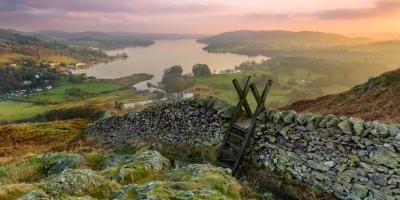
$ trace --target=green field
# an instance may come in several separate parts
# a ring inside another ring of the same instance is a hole
[[[51,110],[71,108],[85,106],[96,106],[100,108],[105,107],[112,107],[115,101],[128,103],[152,99],[156,97],[156,94],[151,93],[139,92],[130,87],[125,87],[127,82],[134,84],[152,78],[152,75],[142,74],[137,74],[130,76],[130,81],[126,80],[119,85],[118,80],[90,80],[79,83],[73,83],[63,79],[59,81],[59,86],[44,92],[37,93],[31,96],[18,98],[14,100],[0,101],[0,122],[12,121],[29,118],[46,112]],[[78,88],[88,95],[81,97],[71,97],[67,95],[65,91],[71,88]]]
[[[56,104],[47,104],[34,103],[18,101],[4,101],[0,102],[0,121],[11,121],[29,118],[37,115],[45,113],[47,111],[58,109],[63,109],[84,106],[104,106],[108,105],[112,106],[115,101],[124,102],[124,103],[141,101],[155,98],[155,95],[151,93],[144,93],[138,92],[133,89],[125,89],[103,94],[95,95],[89,98],[83,99],[77,99],[68,101],[64,101]]]
[[[57,87],[46,92],[41,92],[28,97],[23,100],[28,101],[40,103],[40,102],[47,103],[56,103],[71,99],[67,95],[65,91],[72,88],[77,88],[86,93],[92,95],[118,90],[122,87],[121,85],[107,82],[93,81],[88,81],[81,83],[73,83],[63,80],[58,83],[60,86]]]
[[[285,72],[284,71],[276,73],[266,69],[258,69],[245,72],[241,72],[226,74],[216,74],[204,77],[193,77],[188,80],[189,84],[193,86],[189,90],[202,96],[210,96],[210,95],[218,97],[232,104],[237,103],[237,95],[231,80],[237,78],[243,87],[245,78],[248,76],[252,76],[254,81],[257,85],[259,92],[261,93],[264,86],[265,82],[268,77],[272,78],[274,81],[273,85],[267,98],[267,105],[276,106],[283,106],[293,101],[294,92],[303,91],[307,91],[308,88],[298,85],[288,83],[289,79],[300,80],[308,80],[308,81],[324,77],[324,75],[316,73],[306,69],[296,69],[291,71]],[[331,85],[329,86],[322,86],[318,89],[323,93],[319,95],[327,95],[347,90],[348,87],[337,85]],[[248,98],[249,103],[253,105],[255,104],[254,98],[250,92]],[[320,96],[315,94],[315,97]]]

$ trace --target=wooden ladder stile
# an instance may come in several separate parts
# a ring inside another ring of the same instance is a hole
[[[260,96],[255,84],[253,82],[251,85],[252,92],[255,98],[257,103],[257,107],[251,119],[251,121],[249,129],[248,129],[243,142],[242,145],[240,152],[237,157],[235,164],[232,170],[232,174],[236,174],[237,171],[240,165],[244,155],[246,153],[246,149],[249,145],[254,132],[258,115],[265,110],[265,101],[267,96],[269,92],[270,86],[272,85],[272,81],[268,80],[264,89],[261,96]]]
[[[233,115],[231,119],[230,120],[228,129],[226,130],[224,134],[223,144],[224,146],[225,145],[229,138],[230,134],[238,117],[243,106],[244,105],[246,112],[247,116],[251,116],[251,110],[246,99],[247,94],[250,88],[251,76],[248,76],[248,77],[245,83],[244,89],[242,90],[238,81],[235,78],[232,82],[235,87],[238,97],[239,95],[239,100],[236,107]],[[223,146],[222,146],[219,152],[218,159],[219,160],[221,160],[224,152],[223,151]]]
[[[230,121],[228,129],[225,133],[223,143],[219,152],[218,159],[221,161],[233,161],[234,163],[232,167],[232,174],[235,175],[240,165],[247,148],[249,145],[255,129],[255,125],[257,120],[258,115],[265,110],[265,101],[273,81],[268,80],[261,95],[260,95],[258,91],[255,83],[251,83],[251,77],[249,76],[246,81],[244,88],[242,89],[236,79],[232,80],[239,98],[237,106],[233,116]],[[256,101],[257,105],[256,109],[254,113],[252,113],[249,105],[246,99],[249,90],[250,88]],[[242,107],[244,106],[247,116],[251,119],[243,122],[236,123],[240,113]],[[232,141],[240,141],[240,144],[236,144]],[[228,148],[232,150],[231,152],[227,150]],[[231,140],[232,137],[236,140]],[[227,155],[231,158],[226,158]]]

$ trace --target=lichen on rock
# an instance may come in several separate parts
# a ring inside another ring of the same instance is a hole
[[[95,173],[94,171],[86,169],[79,170],[75,169],[66,169],[60,174],[56,176],[52,177],[48,180],[44,180],[44,191],[52,196],[58,197],[63,196],[75,196],[79,197],[81,196],[90,195],[96,197],[105,197],[109,195],[114,190],[120,186],[118,184],[103,177]]]
[[[44,163],[44,169],[46,170],[47,174],[55,174],[59,173],[68,168],[74,168],[81,163],[85,161],[84,157],[78,154],[66,153],[48,153],[37,156],[37,160],[38,159]]]
[[[209,165],[193,164],[195,165],[189,165],[180,169],[176,169],[160,174],[161,180],[157,181],[151,181],[141,185],[135,184],[126,185],[113,193],[110,198],[114,200],[137,199],[190,199],[233,199],[241,199],[240,192],[240,186],[232,176],[230,176],[230,170]]]
[[[134,183],[143,182],[143,181],[153,177],[163,170],[168,170],[172,169],[171,162],[157,151],[143,150],[142,151],[138,151],[135,155],[121,166],[117,168],[111,178],[116,180],[122,183]]]

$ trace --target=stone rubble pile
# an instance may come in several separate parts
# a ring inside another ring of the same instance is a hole
[[[260,115],[256,125],[256,129],[252,143],[250,157],[252,161],[271,170],[289,174],[298,179],[321,186],[332,192],[340,199],[400,199],[400,124],[387,125],[376,122],[366,122],[360,119],[344,117],[337,117],[333,115],[322,116],[309,113],[297,113],[293,111],[281,111],[274,109],[269,109]]]
[[[197,146],[209,146],[219,144],[223,137],[221,130],[223,127],[223,122],[217,117],[217,109],[215,109],[215,99],[191,99],[176,102],[164,103],[148,107],[140,111],[128,113],[122,116],[114,116],[102,119],[88,126],[85,131],[87,136],[98,139],[105,143],[112,144],[121,143],[137,139],[155,141],[164,144],[187,144]]]

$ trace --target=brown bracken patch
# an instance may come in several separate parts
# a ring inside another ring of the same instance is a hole
[[[75,119],[73,120],[57,121],[38,123],[33,123],[13,124],[0,126],[0,165],[20,160],[30,154],[36,154],[51,151],[61,151],[70,150],[80,146],[88,145],[88,142],[80,138],[83,127],[89,122],[84,119]]]
[[[283,108],[287,110],[306,111],[322,114],[334,114],[340,116],[348,116],[361,118],[368,121],[378,120],[382,122],[391,123],[396,123],[400,122],[400,69],[394,71],[388,72],[376,78],[372,78],[366,83],[357,86],[348,91],[334,95],[331,95],[318,98],[314,100],[304,100],[296,102]]]

